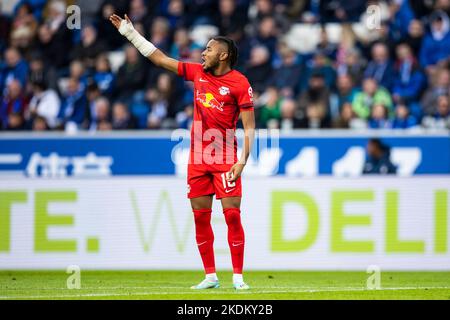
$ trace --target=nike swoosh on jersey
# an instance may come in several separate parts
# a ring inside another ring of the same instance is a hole
[[[232,246],[235,246],[233,247],[241,245],[244,243],[242,242],[238,243],[232,243]]]
[[[206,243],[208,241],[204,241],[204,242],[198,244],[198,246],[200,246]]]
[[[228,193],[236,189],[234,187],[233,189],[225,190],[226,193]]]
[[[207,80],[205,80],[201,78],[198,80],[201,82],[210,82]]]

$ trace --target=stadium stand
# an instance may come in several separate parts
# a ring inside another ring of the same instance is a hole
[[[284,132],[298,128],[398,129],[425,128],[450,128],[449,90],[450,86],[450,1],[441,0],[427,1],[397,0],[384,1],[256,0],[163,0],[157,1],[135,0],[92,0],[75,2],[81,9],[81,30],[67,28],[67,7],[76,1],[21,0],[0,14],[0,130],[79,130],[164,129],[189,128],[192,116],[192,86],[181,79],[158,68],[147,61],[116,31],[107,18],[113,13],[129,16],[137,29],[163,51],[179,60],[200,61],[202,49],[210,37],[219,34],[235,39],[239,49],[238,70],[247,75],[254,89],[257,124],[259,128],[281,128]],[[367,5],[378,5],[379,25],[371,27]]]

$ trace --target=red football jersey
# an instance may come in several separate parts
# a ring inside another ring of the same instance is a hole
[[[184,77],[185,81],[194,81],[194,106],[193,123],[191,131],[191,156],[196,157],[195,163],[198,163],[198,154],[203,154],[203,160],[210,164],[207,155],[212,155],[216,162],[228,163],[231,161],[236,161],[237,142],[235,136],[236,125],[241,111],[253,110],[253,96],[252,89],[246,77],[236,70],[232,70],[225,74],[220,76],[215,76],[209,73],[204,72],[201,64],[193,63],[179,62],[178,67],[178,75]],[[218,149],[222,150],[222,155],[217,154]]]

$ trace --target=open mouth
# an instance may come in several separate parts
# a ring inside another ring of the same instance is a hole
[[[204,58],[203,59],[202,57],[201,62],[202,67],[205,67],[206,62]]]

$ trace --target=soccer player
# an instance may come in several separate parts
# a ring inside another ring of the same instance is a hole
[[[211,226],[211,216],[213,195],[220,199],[228,229],[228,240],[233,268],[233,287],[237,290],[245,290],[249,289],[242,276],[245,238],[241,220],[240,207],[242,190],[240,177],[250,152],[254,134],[255,125],[252,89],[246,77],[233,68],[237,60],[237,47],[233,41],[225,37],[218,36],[210,40],[202,54],[202,63],[193,63],[181,62],[167,56],[136,31],[127,15],[124,19],[114,14],[109,18],[115,27],[146,57],[156,65],[173,72],[187,80],[194,82],[194,114],[191,132],[191,147],[188,168],[188,196],[193,210],[197,243],[206,275],[204,280],[190,288],[195,289],[219,288],[219,282],[216,272],[213,246],[214,236]],[[240,113],[245,134],[243,151],[240,160],[237,159],[237,144],[235,136],[236,124]]]

